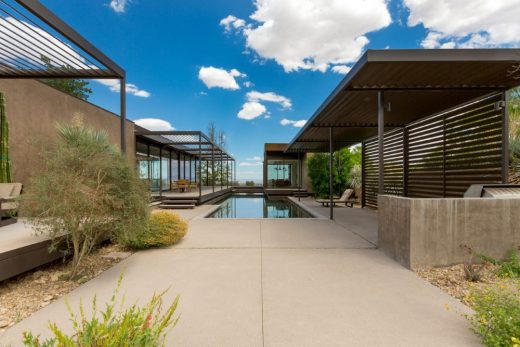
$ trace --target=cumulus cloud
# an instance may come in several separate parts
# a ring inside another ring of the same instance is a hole
[[[290,125],[294,127],[300,128],[304,126],[306,124],[307,120],[290,120],[286,118],[285,118],[280,121],[281,126],[282,125],[285,126]]]
[[[256,166],[261,166],[264,164],[260,161],[255,161],[257,162],[242,162],[238,165],[241,166],[249,167]]]
[[[237,84],[236,78],[244,78],[248,76],[235,69],[227,70],[220,68],[216,68],[212,66],[208,67],[201,67],[199,71],[198,77],[209,89],[214,88],[221,88],[231,90],[237,90],[241,87]]]
[[[293,106],[291,100],[286,97],[277,94],[273,92],[266,92],[264,93],[256,91],[251,91],[246,94],[247,100],[243,105],[241,109],[238,114],[238,118],[249,120],[254,119],[263,115],[267,119],[271,117],[266,107],[262,102],[269,102],[279,104],[284,109],[289,109]]]
[[[351,69],[352,68],[346,65],[335,65],[337,66],[333,66],[331,69],[334,73],[341,74],[347,74]]]
[[[151,96],[151,93],[147,91],[138,88],[135,84],[130,83],[126,83],[126,92],[129,94],[140,97],[147,98]],[[120,91],[120,81],[118,80],[106,79],[96,79],[95,81],[108,87],[109,87],[110,91],[119,93]]]
[[[130,0],[111,0],[110,4],[108,5],[117,13],[124,13],[126,10],[127,5],[130,3]]]
[[[247,161],[261,161],[262,159],[262,157],[258,156],[252,156],[254,157],[246,158]]]
[[[248,120],[252,120],[260,116],[265,113],[266,113],[267,110],[265,106],[258,102],[254,101],[249,101],[245,103],[244,103],[241,110],[238,113],[238,118]]]
[[[134,121],[135,124],[149,130],[154,131],[171,131],[176,129],[168,121],[156,118],[141,118],[143,119],[138,119]]]
[[[313,0],[255,0],[256,11],[250,16],[252,22],[240,26],[238,31],[244,35],[246,42],[247,49],[254,52],[262,59],[273,59],[288,72],[296,71],[302,69],[325,71],[332,65],[342,65],[356,61],[362,53],[369,41],[365,34],[384,28],[391,23],[391,17],[385,0],[351,0],[347,1]],[[225,29],[232,30],[231,23],[239,19],[232,19],[228,17],[223,19]]]
[[[77,69],[94,69],[98,67],[88,64],[83,57],[79,54],[69,45],[57,39],[45,31],[34,25],[28,22],[19,20],[12,17],[0,17],[0,40],[3,49],[0,52],[0,57],[6,64],[28,66],[35,66],[44,70],[46,67],[41,58],[44,56],[50,58],[52,66],[67,65]],[[47,41],[52,42],[52,49],[55,54],[50,54],[38,37],[42,37]],[[23,41],[25,50],[20,50],[20,41]],[[56,57],[61,57],[59,62],[52,61]]]
[[[423,40],[421,44],[424,48],[450,48],[459,47],[463,48],[509,46],[514,46],[520,44],[520,19],[520,7],[518,1],[502,0],[477,0],[471,1],[471,10],[468,12],[468,2],[463,0],[404,0],[404,4],[409,10],[408,26],[415,26],[421,24],[428,30],[428,34]]]
[[[228,16],[224,18],[220,21],[220,25],[224,27],[225,31],[228,32],[232,31],[232,29],[239,29],[245,27],[246,23],[243,19],[240,19],[232,15],[228,15]]]
[[[262,101],[271,102],[280,104],[284,109],[289,109],[293,106],[291,100],[283,96],[277,94],[273,92],[267,92],[263,93],[256,91],[252,91],[247,93],[247,97],[249,101],[257,101],[255,102]]]

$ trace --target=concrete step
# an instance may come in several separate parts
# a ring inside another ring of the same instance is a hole
[[[191,199],[164,199],[163,201],[162,199],[162,204],[196,204],[197,202],[197,200]]]
[[[162,204],[158,206],[160,207],[158,208],[165,209],[193,209],[195,206],[195,204]]]

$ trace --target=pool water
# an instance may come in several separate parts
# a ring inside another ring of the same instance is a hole
[[[294,203],[285,197],[281,198],[278,197],[269,199],[262,194],[233,194],[220,202],[218,209],[206,218],[313,218],[310,214]]]

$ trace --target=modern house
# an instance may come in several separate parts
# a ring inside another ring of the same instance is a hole
[[[268,191],[276,191],[285,192],[290,196],[294,190],[304,190],[308,188],[308,179],[306,173],[307,168],[304,164],[305,160],[305,153],[287,153],[288,144],[278,143],[265,143],[264,148],[263,175],[263,188]]]
[[[520,200],[504,196],[500,199],[486,198],[463,198],[465,192],[474,184],[491,184],[508,183],[509,160],[507,91],[520,85],[520,49],[465,49],[421,50],[370,50],[365,53],[289,144],[284,153],[292,153],[333,152],[343,147],[362,144],[362,207],[379,208],[379,247],[406,266],[446,264],[464,261],[460,244],[470,244],[476,249],[501,257],[509,249],[515,249],[520,243],[520,218],[517,212],[520,207]],[[331,203],[330,218],[334,215]]]

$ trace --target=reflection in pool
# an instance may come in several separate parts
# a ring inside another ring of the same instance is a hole
[[[234,194],[220,201],[218,209],[206,218],[313,218],[310,214],[288,199],[286,198],[267,198],[262,194]]]

